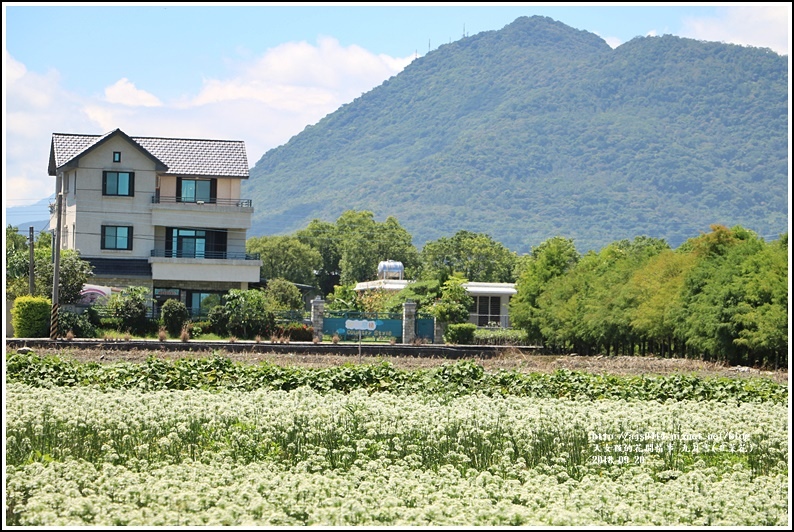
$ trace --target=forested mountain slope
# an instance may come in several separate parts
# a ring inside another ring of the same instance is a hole
[[[771,240],[788,229],[788,59],[769,50],[667,36],[635,38],[613,50],[598,36],[543,17],[522,17],[499,31],[483,32],[443,46],[412,62],[402,72],[260,157],[242,193],[254,200],[255,212],[251,236],[293,233],[315,218],[332,222],[346,209],[369,210],[380,220],[393,215],[413,236],[416,247],[461,230],[484,232],[520,254],[556,235],[574,239],[579,251],[596,250],[613,241],[642,235],[666,239],[673,248],[717,223],[728,226],[741,225]]]

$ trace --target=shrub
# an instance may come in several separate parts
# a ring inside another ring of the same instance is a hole
[[[38,296],[20,296],[14,300],[14,304],[11,310],[12,318],[12,324],[16,338],[49,337],[50,318],[52,307],[51,301],[46,298]]]
[[[92,306],[88,306],[81,315],[85,316],[89,323],[95,327],[99,327],[101,320],[99,312]]]
[[[213,333],[219,336],[224,336],[227,334],[228,318],[228,312],[224,305],[217,305],[210,310],[208,314],[209,324],[209,330]]]
[[[187,330],[188,334],[190,338],[195,338],[201,336],[205,331],[209,331],[209,322],[187,322],[182,330]],[[204,326],[201,324],[207,324]]]
[[[311,341],[313,337],[313,327],[300,323],[294,322],[276,327],[276,334],[279,336],[288,338],[293,341]]]
[[[175,299],[169,299],[162,304],[161,309],[161,322],[168,332],[170,336],[174,337],[179,336],[181,332],[190,318],[190,314],[185,304],[179,300]]]
[[[147,308],[146,303],[147,288],[139,286],[131,286],[126,288],[119,293],[112,294],[109,299],[108,307],[111,312],[113,317],[118,319],[121,327],[125,331],[131,332],[134,334],[145,334],[152,331],[152,325],[146,317]],[[157,331],[156,325],[153,331]]]
[[[224,304],[228,317],[227,330],[229,334],[239,338],[248,339],[254,338],[257,334],[266,337],[270,336],[275,326],[275,315],[269,306],[268,301],[263,291],[254,289],[250,290],[231,289]]]
[[[444,342],[452,344],[474,344],[474,337],[477,326],[471,323],[461,323],[459,324],[450,324],[444,334]]]
[[[191,333],[191,337],[195,337],[200,335],[206,332],[211,332],[212,330],[211,322],[208,320],[197,320],[193,321],[189,324],[189,328]]]
[[[58,331],[59,336],[65,336],[70,330],[75,337],[84,338],[93,338],[97,336],[97,330],[94,324],[91,322],[90,317],[87,313],[78,313],[66,311],[59,309],[58,327]]]
[[[525,330],[504,328],[488,329],[477,328],[474,334],[474,343],[480,345],[505,345],[509,346],[524,345],[529,344],[528,335]]]
[[[104,317],[99,319],[99,327],[103,329],[111,329],[117,331],[121,328],[121,320],[117,318],[111,317]]]

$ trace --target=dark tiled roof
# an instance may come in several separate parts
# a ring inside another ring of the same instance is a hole
[[[54,175],[54,171],[67,163],[77,156],[84,152],[89,148],[103,139],[110,135],[110,133],[103,135],[91,135],[65,134],[53,133],[50,158],[50,175]]]
[[[130,277],[151,277],[152,273],[151,266],[147,259],[119,259],[97,258],[86,257],[84,260],[88,261],[93,267],[93,274],[97,277],[117,277],[121,278]]]
[[[245,145],[242,141],[158,138],[150,137],[132,137],[136,142],[168,166],[168,174],[191,175],[206,175],[247,178],[249,174]]]
[[[168,174],[204,176],[248,178],[249,172],[244,141],[163,138],[153,137],[129,137],[118,129],[104,135],[53,134],[49,168],[50,175],[55,175],[56,170],[115,134],[122,135],[139,146],[157,162],[162,164],[167,168],[158,168],[159,172],[165,170]]]

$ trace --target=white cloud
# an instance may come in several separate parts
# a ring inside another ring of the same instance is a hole
[[[202,86],[186,89],[193,94],[175,101],[162,101],[155,95],[138,88],[125,77],[104,90],[104,97],[74,94],[64,89],[57,70],[42,75],[31,71],[7,54],[4,58],[4,77],[8,111],[3,118],[7,148],[4,152],[4,202],[6,206],[29,205],[52,194],[55,181],[47,173],[51,136],[53,132],[100,134],[119,128],[131,136],[153,136],[233,139],[245,141],[250,167],[268,150],[283,144],[306,127],[400,72],[414,57],[398,58],[373,54],[358,46],[342,47],[334,38],[321,38],[315,46],[304,42],[287,43],[271,49],[254,60],[237,66],[233,78],[204,80]]]
[[[292,42],[283,44],[271,49],[252,63],[240,66],[238,77],[226,80],[206,80],[203,89],[188,105],[198,105],[230,99],[255,99],[278,108],[291,109],[318,106],[327,111],[327,106],[331,104],[332,110],[373,88],[402,70],[413,58],[394,58],[383,55],[375,55],[357,46],[341,47],[336,39],[325,37],[319,39],[317,47],[305,42]]]
[[[791,22],[792,12],[791,4],[784,5],[769,5],[733,7],[724,7],[719,10],[719,16],[708,18],[688,18],[684,20],[681,36],[702,40],[715,41],[769,48],[781,55],[790,55]]]
[[[146,91],[139,89],[131,82],[127,78],[123,78],[105,89],[105,97],[107,102],[112,103],[130,106],[156,107],[163,106],[157,97]]]
[[[89,123],[81,112],[81,100],[60,88],[60,74],[53,70],[41,75],[29,70],[6,52],[4,56],[4,87],[5,104],[3,116],[3,201],[6,206],[29,205],[51,195],[54,188],[53,178],[47,174],[51,136],[53,132],[92,131],[97,127]]]

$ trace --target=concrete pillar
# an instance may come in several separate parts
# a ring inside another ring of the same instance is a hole
[[[434,318],[434,344],[443,344],[444,342],[443,336],[445,331],[444,323],[439,321]]]
[[[416,312],[417,304],[410,300],[406,300],[403,305],[402,337],[402,341],[405,345],[413,342],[416,336],[415,332],[416,330]]]
[[[313,338],[318,341],[322,341],[323,335],[323,324],[324,302],[320,296],[316,296],[311,305],[311,318],[313,330]]]

